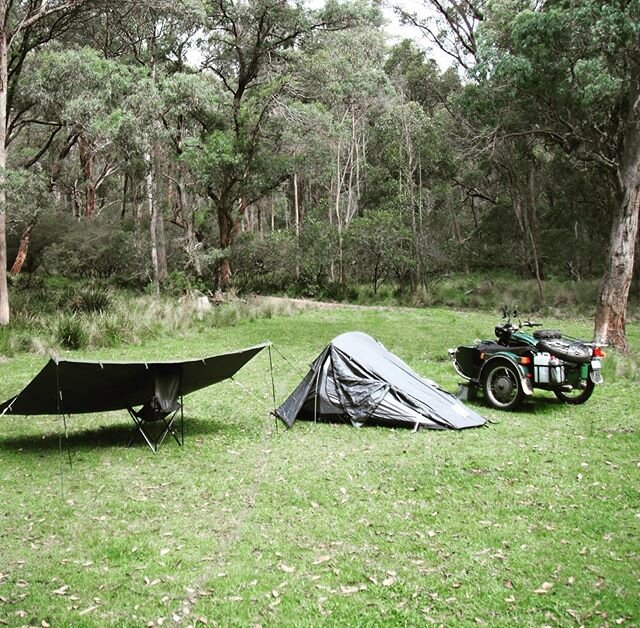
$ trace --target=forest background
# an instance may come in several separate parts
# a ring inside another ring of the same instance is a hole
[[[367,285],[374,296],[383,289],[417,298],[447,274],[508,272],[535,285],[530,307],[543,307],[550,278],[597,287],[590,295],[596,338],[626,350],[625,324],[629,295],[638,294],[636,250],[640,183],[640,3],[636,1],[426,0],[417,14],[400,5],[395,13],[423,37],[417,42],[389,37],[378,3],[330,1],[318,8],[276,0],[103,2],[87,0],[0,0],[0,325],[10,324],[10,303],[18,303],[17,318],[30,315],[21,305],[50,292],[52,276],[150,291],[236,290],[335,298],[353,297],[355,286]],[[426,43],[449,63],[435,63]]]

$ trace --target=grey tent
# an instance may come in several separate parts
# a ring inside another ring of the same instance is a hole
[[[265,343],[249,348],[199,359],[157,362],[124,362],[51,359],[26,387],[18,394],[0,405],[0,417],[6,414],[23,415],[66,415],[127,409],[136,426],[135,435],[140,434],[155,452],[166,435],[170,433],[182,444],[173,426],[178,410],[182,420],[182,400],[183,396],[231,377],[270,343]],[[153,440],[146,431],[145,424],[158,421],[164,426]]]
[[[290,396],[275,412],[290,428],[297,419],[318,420],[346,419],[354,425],[371,424],[439,429],[447,428],[460,429],[485,425],[485,419],[464,405],[453,395],[440,388],[435,382],[421,378],[404,362],[367,334],[359,332],[349,332],[334,338],[313,363],[309,372]]]

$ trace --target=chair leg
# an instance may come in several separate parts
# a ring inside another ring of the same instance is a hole
[[[128,408],[128,412],[135,424],[135,428],[134,429],[131,437],[127,445],[127,448],[131,446],[135,440],[138,435],[141,435],[146,443],[152,451],[153,453],[157,453],[159,446],[156,441],[152,441],[145,431],[144,428],[144,422],[134,413],[132,409]]]

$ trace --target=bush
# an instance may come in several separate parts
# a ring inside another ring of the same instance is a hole
[[[111,308],[112,302],[112,297],[106,289],[96,286],[95,287],[77,288],[69,288],[61,295],[58,305],[63,309],[75,313],[102,313],[106,312]]]
[[[64,348],[72,350],[78,350],[84,348],[88,343],[88,333],[84,321],[76,315],[61,318],[56,329],[56,341]]]

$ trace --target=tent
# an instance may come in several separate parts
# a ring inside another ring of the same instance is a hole
[[[371,424],[420,428],[442,429],[447,428],[460,429],[485,425],[485,419],[464,405],[453,395],[440,388],[435,382],[421,378],[404,362],[367,334],[359,332],[349,332],[334,338],[313,363],[309,372],[285,402],[276,409],[276,414],[290,428],[297,419],[318,420],[347,420],[353,425]]]
[[[131,442],[139,434],[155,452],[169,432],[179,443],[183,444],[173,424],[179,413],[182,422],[183,396],[231,377],[257,354],[271,343],[265,343],[249,348],[199,359],[156,362],[128,362],[71,360],[53,357],[20,393],[0,405],[0,417],[6,414],[21,415],[65,415],[100,412],[126,409],[135,423],[135,430]],[[151,437],[146,428],[147,423],[160,422],[162,429],[158,435]]]

